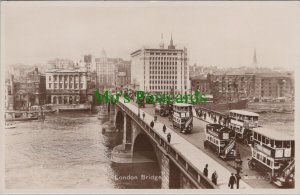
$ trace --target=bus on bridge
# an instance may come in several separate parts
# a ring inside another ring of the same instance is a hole
[[[183,133],[191,133],[191,132],[193,128],[193,115],[192,108],[193,110],[193,105],[184,103],[175,103],[177,104],[173,104],[173,115],[172,119],[173,127],[176,128],[180,129],[180,132]]]
[[[292,128],[286,129],[280,129],[277,127],[273,127],[267,128],[259,127],[252,130],[252,142],[251,146],[252,156],[251,160],[248,163],[250,170],[255,168],[263,172],[266,180],[269,180],[278,186],[286,188],[294,186],[295,160],[294,162],[295,149],[295,145],[293,133]]]
[[[252,133],[251,129],[258,127],[258,122],[259,114],[256,113],[243,110],[230,110],[229,113],[229,128],[230,128],[235,131],[237,140],[238,140],[245,144],[248,144],[250,140]]]
[[[226,127],[219,124],[207,124],[206,127],[205,136],[206,134],[206,139],[204,142],[204,147],[212,149],[218,156],[225,160],[232,159],[236,158],[235,157],[235,148],[234,150],[235,142],[235,136],[234,132],[230,129]]]

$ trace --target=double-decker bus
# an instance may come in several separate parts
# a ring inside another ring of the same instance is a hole
[[[259,114],[256,113],[243,110],[230,110],[229,113],[229,128],[230,128],[235,131],[236,135],[236,139],[246,144],[248,144],[250,140],[250,138],[252,134],[251,129],[258,127],[258,122]]]
[[[295,166],[294,162],[295,146],[293,130],[293,127],[259,127],[252,130],[252,142],[251,146],[252,156],[248,163],[250,169],[256,168],[261,171],[264,175],[266,180],[269,180],[278,186],[287,188],[294,186],[294,172]]]
[[[227,127],[223,126],[219,124],[207,124],[206,127],[205,136],[206,134],[206,139],[204,142],[204,146],[205,148],[209,148],[215,152],[218,156],[225,160],[230,159],[234,159],[235,157],[235,134],[232,130]]]
[[[175,103],[174,105],[173,103],[172,118],[173,127],[176,128],[180,129],[180,132],[183,133],[191,133],[191,132],[193,128],[193,112],[192,114],[193,105],[184,103]]]

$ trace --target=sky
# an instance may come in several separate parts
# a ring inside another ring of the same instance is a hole
[[[1,12],[2,46],[6,65],[19,63],[26,64],[45,63],[49,60],[56,58],[68,58],[76,60],[86,54],[101,55],[101,51],[105,49],[108,57],[119,57],[130,60],[130,53],[143,47],[158,48],[163,33],[165,45],[168,45],[172,34],[174,42],[177,47],[187,46],[190,64],[207,65],[214,65],[222,68],[244,66],[253,66],[253,54],[256,47],[258,67],[285,67],[289,69],[299,66],[300,60],[300,9],[299,2],[191,2],[187,3],[177,2],[142,2],[138,3],[128,2],[28,2],[2,2]]]

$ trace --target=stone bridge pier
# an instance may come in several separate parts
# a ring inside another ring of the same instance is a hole
[[[196,185],[190,180],[188,175],[184,173],[178,165],[171,160],[169,155],[167,151],[148,134],[148,133],[132,116],[117,105],[109,105],[110,119],[113,123],[116,130],[122,132],[123,138],[122,144],[115,146],[112,152],[111,159],[113,163],[143,163],[150,162],[157,163],[160,169],[161,177],[161,188],[166,189],[173,189],[196,188],[200,187]]]

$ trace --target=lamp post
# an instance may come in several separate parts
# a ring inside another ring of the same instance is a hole
[[[239,189],[239,180],[241,179],[240,174],[240,173],[242,169],[242,162],[241,157],[239,151],[240,150],[236,150],[235,161],[235,167],[237,174],[236,172],[236,177],[237,189]]]
[[[140,118],[140,103],[138,101],[138,118]]]

